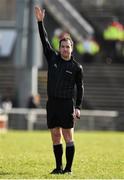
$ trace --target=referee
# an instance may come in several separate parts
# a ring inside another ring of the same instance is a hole
[[[73,42],[70,36],[66,34],[59,42],[59,53],[53,50],[48,40],[47,34],[43,23],[45,15],[45,10],[36,5],[35,10],[35,14],[38,24],[39,32],[43,48],[43,51],[47,61],[48,65],[48,80],[47,87],[48,99],[46,107],[47,111],[47,125],[50,130],[53,144],[53,150],[55,158],[56,165],[55,169],[50,174],[61,174],[65,173],[70,174],[72,171],[72,164],[74,156],[75,150],[74,139],[73,134],[74,136],[74,125],[77,118],[80,118],[80,105],[81,105],[84,92],[83,83],[83,71],[82,67],[79,63],[75,61],[72,55],[73,47]],[[62,159],[63,152],[62,139],[62,135],[64,139],[66,144],[66,165],[63,170]],[[76,97],[76,101],[74,104],[74,94],[75,84],[77,89]],[[75,103],[75,108],[74,106]]]

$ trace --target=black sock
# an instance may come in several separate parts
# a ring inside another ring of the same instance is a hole
[[[75,150],[74,142],[70,142],[66,144],[66,163],[67,161],[65,169],[70,170],[71,170],[73,160],[74,156]]]
[[[63,149],[62,144],[56,144],[58,145],[53,145],[53,148],[56,162],[56,168],[58,169],[62,169],[62,161]]]

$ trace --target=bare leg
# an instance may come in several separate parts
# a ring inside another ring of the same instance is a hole
[[[61,138],[62,140],[62,135],[61,128],[57,127],[59,128],[55,128],[51,129],[50,128],[51,134],[53,145],[61,144],[62,143]]]
[[[62,140],[62,135],[61,128],[54,128],[49,131],[51,131],[51,135],[53,144],[53,148],[56,164],[56,170],[55,168],[52,172],[52,174],[57,174],[62,172],[62,160],[63,150],[62,143],[61,138]]]
[[[63,136],[66,143],[66,166],[64,172],[65,173],[71,173],[71,171],[74,155],[75,151],[74,140],[74,136],[73,138],[74,134],[74,129],[72,128],[70,129],[62,129]]]

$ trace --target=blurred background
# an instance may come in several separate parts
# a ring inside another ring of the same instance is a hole
[[[74,40],[74,53],[75,59],[83,65],[84,69],[84,78],[85,94],[82,106],[81,120],[76,129],[103,130],[124,130],[124,115],[123,111],[124,107],[124,29],[124,1],[122,0],[69,0],[0,0],[0,103],[1,113],[0,128],[4,130],[3,118],[7,123],[7,127],[10,129],[46,129],[45,114],[45,109],[47,98],[47,64],[42,53],[42,47],[38,32],[37,23],[34,14],[34,6],[39,5],[46,9],[45,24],[48,34],[49,39],[54,49],[58,51],[58,43],[59,39],[63,33],[69,32]],[[35,109],[33,114],[30,109]]]

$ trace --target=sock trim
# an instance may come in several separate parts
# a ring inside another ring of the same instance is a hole
[[[66,147],[69,147],[74,146],[74,142],[72,140],[71,142],[67,142],[66,145]]]

